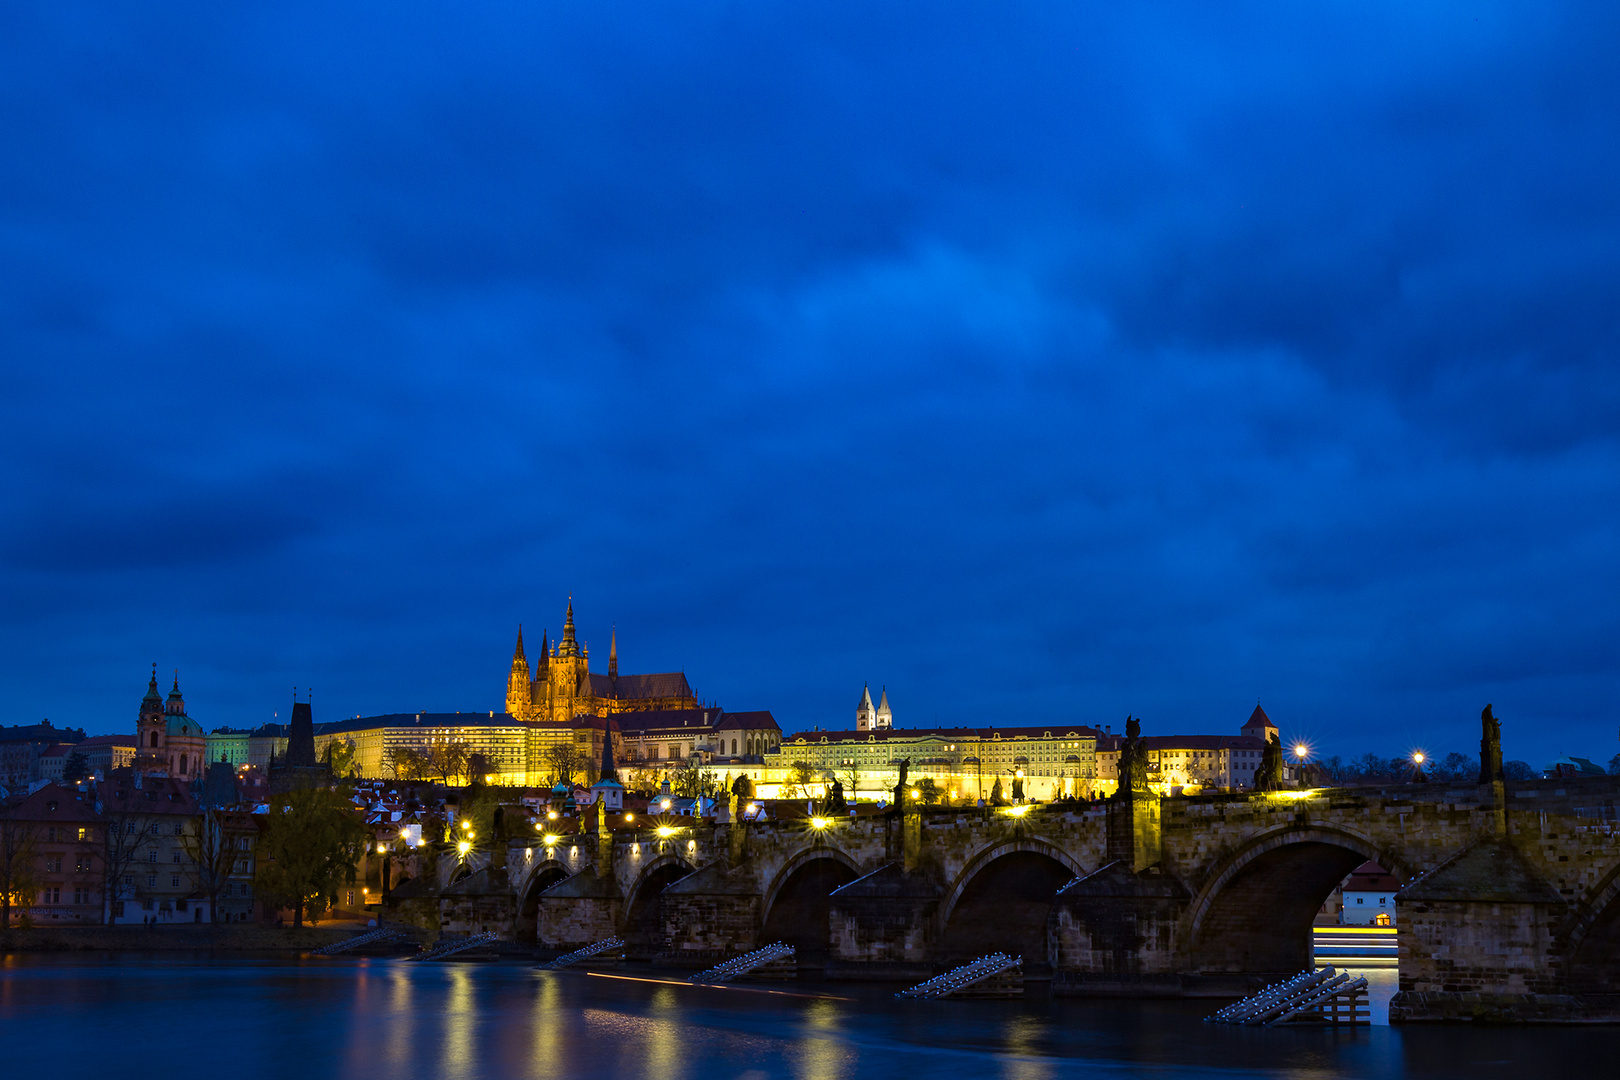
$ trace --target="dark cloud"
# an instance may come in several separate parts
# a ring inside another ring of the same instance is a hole
[[[968,5],[752,6],[717,2],[590,9],[525,5],[212,6],[14,5],[0,16],[0,567],[11,723],[44,715],[106,731],[126,728],[147,661],[181,665],[204,719],[246,723],[310,683],[336,713],[497,705],[514,622],[554,626],[569,591],[598,647],[614,622],[629,666],[686,669],[701,692],[734,707],[772,707],[789,726],[844,723],[863,680],[888,684],[903,722],[1116,721],[1135,710],[1155,729],[1228,730],[1263,696],[1272,715],[1332,750],[1468,749],[1482,702],[1497,703],[1515,756],[1610,755],[1616,672],[1617,339],[1614,15],[1582,6]]]

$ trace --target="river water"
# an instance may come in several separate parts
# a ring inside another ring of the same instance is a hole
[[[621,1080],[831,1080],[854,1077],[1043,1080],[1050,1077],[1466,1077],[1470,1080],[1588,1075],[1612,1066],[1620,1032],[1609,1028],[1482,1028],[1238,1029],[1200,1022],[1220,1001],[1115,1002],[1062,1000],[901,1002],[892,998],[893,987],[792,983],[716,988],[692,988],[657,970],[538,972],[524,963],[426,964],[361,959],[245,959],[240,956],[18,954],[0,957],[0,1058],[6,1076],[37,1080],[114,1075],[209,1080],[457,1080],[585,1077]]]

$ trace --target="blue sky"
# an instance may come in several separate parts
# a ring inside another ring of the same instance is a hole
[[[1133,711],[1151,733],[1234,731],[1255,703],[1328,753],[1476,750],[1480,707],[1494,702],[1511,759],[1615,752],[1620,684],[1620,370],[1620,71],[1611,60],[1620,20],[1602,4],[619,3],[83,4],[57,0],[0,9],[0,569],[4,721],[130,730],[149,663],[179,669],[193,713],[208,725],[264,721],[309,685],[320,715],[499,707],[515,625],[557,631],[568,595],[599,665],[616,623],[625,670],[684,669],[702,696],[732,709],[771,708],[786,728],[848,725],[863,682],[888,686],[899,724],[1119,723]]]

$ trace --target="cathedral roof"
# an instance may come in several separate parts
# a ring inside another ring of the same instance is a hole
[[[1248,720],[1243,726],[1245,729],[1256,726],[1263,726],[1276,727],[1258,703],[1256,707]]]
[[[625,699],[690,698],[694,696],[683,672],[666,673],[612,676],[601,674],[588,674],[589,692],[592,696]]]

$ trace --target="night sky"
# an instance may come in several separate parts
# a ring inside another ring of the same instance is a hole
[[[55,0],[0,6],[0,454],[1,720],[131,733],[150,663],[179,671],[192,714],[208,726],[262,723],[312,685],[317,720],[393,711],[500,709],[515,630],[558,632],[569,594],[599,671],[616,623],[623,671],[685,670],[700,696],[731,709],[771,708],[786,729],[850,726],[863,681],[888,688],[899,725],[1112,723],[1141,714],[1147,733],[1235,731],[1259,699],[1279,726],[1333,754],[1477,751],[1480,707],[1494,702],[1510,759],[1615,753],[1620,693],[1620,63],[1620,15],[1608,4],[842,2],[86,4]]]

